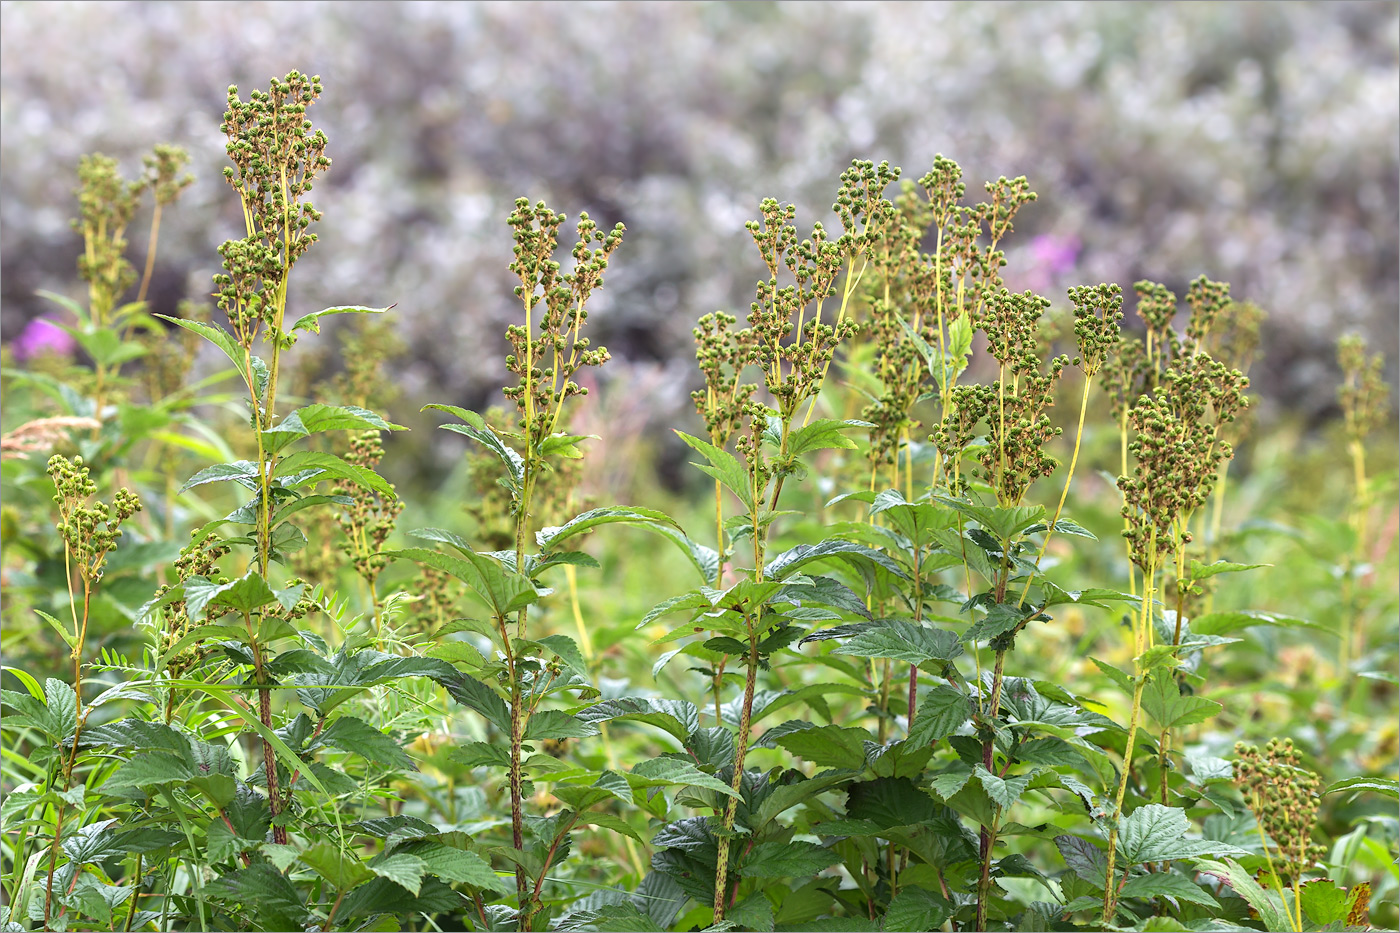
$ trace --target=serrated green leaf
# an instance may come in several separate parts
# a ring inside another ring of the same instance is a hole
[[[552,710],[538,711],[531,715],[527,724],[524,739],[531,740],[559,739],[590,736],[598,734],[598,726],[585,722],[578,717],[562,711]]]
[[[870,623],[862,623],[858,633],[844,641],[834,652],[859,657],[888,658],[918,665],[931,661],[950,661],[964,653],[961,640],[956,633],[941,629],[936,629],[901,620],[880,620]]]
[[[1231,888],[1257,912],[1266,930],[1281,931],[1293,929],[1287,909],[1273,892],[1265,891],[1248,871],[1232,859],[1227,859],[1223,862],[1201,859],[1195,863],[1196,870],[1216,877]]]
[[[1323,796],[1334,793],[1349,791],[1358,792],[1372,792],[1389,798],[1393,800],[1400,799],[1400,782],[1388,778],[1356,776],[1336,781],[1321,792]]]
[[[727,784],[700,771],[693,764],[670,758],[654,758],[635,766],[629,774],[629,782],[641,787],[658,786],[692,786],[704,788],[736,798],[740,795]]]
[[[1196,559],[1191,559],[1188,575],[1189,580],[1193,582],[1211,577],[1221,573],[1245,572],[1249,570],[1272,566],[1266,563],[1254,564],[1236,563],[1224,560],[1218,560],[1208,564],[1204,564]]]
[[[200,322],[162,314],[155,314],[154,317],[160,318],[199,335],[215,345],[232,361],[236,369],[247,378],[247,360],[242,348],[231,334],[219,327],[206,324]]]
[[[514,888],[493,871],[489,863],[474,853],[440,843],[421,843],[413,846],[409,853],[424,864],[426,872],[437,876],[448,882],[465,884],[484,890],[491,890],[503,894]]]
[[[619,523],[638,525],[660,525],[675,529],[679,527],[673,519],[663,512],[645,508],[612,506],[592,509],[574,517],[562,525],[543,528],[536,535],[536,542],[542,549],[549,550],[568,538],[584,533],[604,524]]]
[[[864,743],[871,738],[865,729],[843,727],[832,724],[796,731],[791,731],[776,738],[775,742],[793,754],[819,766],[856,770],[864,769],[866,762]]]
[[[457,678],[451,681],[444,681],[444,685],[455,701],[479,713],[503,732],[510,733],[510,712],[503,699],[484,683],[468,676],[459,674]]]
[[[254,492],[260,491],[258,465],[246,459],[230,463],[216,464],[199,471],[187,480],[179,492],[212,482],[233,481]]]
[[[593,724],[615,721],[633,721],[642,722],[661,728],[682,742],[699,727],[699,715],[695,705],[686,701],[637,697],[625,697],[604,701],[577,713],[579,720]]]
[[[299,859],[327,881],[338,891],[347,891],[375,875],[356,856],[343,851],[333,843],[323,842],[312,846],[300,853]]]
[[[679,431],[675,431],[682,441],[705,457],[708,462],[703,464],[692,463],[697,467],[718,480],[736,496],[749,512],[754,510],[754,502],[749,473],[735,456],[707,442]]]
[[[1186,725],[1202,722],[1218,713],[1222,708],[1221,704],[1199,697],[1183,694],[1175,677],[1160,669],[1152,673],[1142,694],[1142,706],[1163,729],[1174,729]]]
[[[449,413],[462,420],[465,424],[447,424],[440,427],[469,437],[486,447],[497,457],[506,471],[506,485],[514,497],[520,495],[524,474],[524,458],[500,437],[479,414],[456,406],[437,404],[426,405],[422,410],[435,409]]]
[[[393,559],[409,559],[448,573],[467,584],[498,617],[504,617],[516,610],[534,602],[539,598],[540,592],[528,578],[507,568],[497,560],[479,553],[469,552],[459,557],[424,548],[410,548],[400,550],[383,552],[383,556]]]
[[[1338,637],[1337,632],[1317,623],[1276,613],[1259,611],[1223,611],[1204,614],[1190,620],[1190,627],[1193,634],[1214,636],[1228,634],[1257,625],[1271,625],[1285,627],[1300,627]]]
[[[1332,925],[1343,924],[1347,919],[1351,904],[1351,897],[1348,890],[1340,887],[1330,879],[1317,879],[1304,882],[1297,889],[1302,909],[1314,926],[1325,929]]]
[[[388,879],[416,896],[420,893],[423,875],[428,871],[427,862],[415,856],[401,852],[396,852],[367,864],[368,870],[381,877]]]
[[[937,684],[919,698],[913,723],[910,727],[908,741],[917,745],[929,745],[953,733],[971,718],[971,703],[966,695],[950,685]]]
[[[899,893],[892,899],[885,913],[881,929],[890,933],[894,931],[928,931],[941,929],[955,913],[957,907],[939,893],[913,886],[901,886]]]
[[[764,575],[767,580],[780,580],[789,578],[805,565],[821,559],[836,559],[861,571],[874,564],[902,579],[908,576],[886,553],[856,542],[839,539],[829,539],[813,545],[804,544],[798,545],[774,557],[765,564]]]
[[[987,506],[948,497],[938,496],[937,500],[977,522],[981,528],[1001,542],[1012,541],[1029,527],[1045,519],[1045,507],[1040,505],[1007,507]]]
[[[739,868],[739,874],[745,877],[762,878],[804,878],[809,877],[841,861],[841,857],[832,851],[807,842],[761,842],[752,849]]]
[[[1002,810],[1009,809],[1027,789],[1035,772],[1031,772],[1013,777],[1004,778],[993,773],[979,765],[974,772],[990,799]]]
[[[300,450],[286,457],[277,464],[276,475],[280,478],[299,475],[298,479],[287,484],[291,489],[320,481],[337,479],[349,482],[374,492],[386,501],[397,498],[393,487],[376,472],[366,467],[349,463],[336,455],[322,451]]]
[[[1119,891],[1120,898],[1165,896],[1202,905],[1214,909],[1220,907],[1215,898],[1202,888],[1184,876],[1165,872],[1154,872],[1130,878]]]
[[[818,419],[790,433],[788,440],[788,456],[796,457],[813,450],[822,449],[857,449],[857,444],[842,432],[852,428],[872,426],[868,421],[848,420]]]
[[[366,722],[353,716],[339,716],[323,731],[316,744],[329,746],[358,755],[373,763],[397,770],[417,770],[415,766],[398,742]]]
[[[298,317],[286,331],[290,333],[303,330],[319,334],[320,318],[324,316],[349,313],[368,314],[380,314],[392,309],[394,305],[383,308],[373,308],[361,306],[343,306],[327,308]]]
[[[1184,810],[1156,804],[1147,804],[1137,808],[1121,823],[1118,842],[1119,853],[1125,867],[1146,862],[1158,862],[1220,854],[1232,848],[1213,840],[1187,840],[1185,835],[1189,829],[1189,823]]]

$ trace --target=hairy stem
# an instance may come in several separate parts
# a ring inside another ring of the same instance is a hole
[[[750,647],[746,660],[746,672],[745,691],[741,711],[739,735],[736,744],[733,775],[730,786],[738,795],[742,793],[743,770],[751,729],[751,715],[759,663],[757,631],[751,619]],[[727,799],[722,825],[723,831],[718,843],[718,852],[714,898],[714,924],[723,921],[728,899],[728,864],[732,830],[734,825],[739,797],[734,796]]]

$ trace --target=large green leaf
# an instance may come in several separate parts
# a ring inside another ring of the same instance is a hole
[[[917,745],[928,745],[951,734],[971,718],[972,709],[968,697],[956,688],[945,684],[937,684],[919,698],[914,719],[909,731],[908,742]]]
[[[1176,859],[1225,854],[1234,848],[1213,840],[1187,840],[1185,835],[1189,829],[1189,823],[1184,810],[1156,804],[1147,804],[1139,807],[1122,822],[1119,832],[1118,845],[1120,857],[1124,866],[1148,862],[1162,862]]]
[[[1034,771],[1012,777],[1003,777],[989,771],[979,764],[974,770],[974,774],[979,780],[988,797],[1001,809],[1005,810],[1013,806],[1028,787],[1034,775]]]
[[[358,856],[344,851],[332,842],[321,842],[311,846],[299,854],[299,859],[327,881],[338,891],[346,891],[375,875],[360,860]]]
[[[839,854],[809,842],[785,842],[771,841],[759,843],[751,850],[740,867],[739,872],[743,877],[764,878],[807,878],[841,861]]]
[[[774,557],[765,564],[764,577],[770,580],[782,580],[790,577],[803,566],[818,560],[833,558],[862,570],[874,564],[901,578],[907,576],[897,563],[884,553],[859,543],[840,539],[829,539],[813,545],[804,544],[798,545]]]
[[[553,549],[561,542],[573,536],[584,533],[598,526],[613,523],[625,523],[637,525],[662,525],[672,529],[678,527],[674,519],[662,512],[650,509],[613,506],[593,509],[576,516],[562,525],[543,528],[536,535],[536,540],[541,549]]]
[[[184,483],[179,491],[183,492],[193,487],[219,481],[234,481],[254,492],[260,491],[258,465],[250,461],[241,460],[230,463],[216,464],[199,471]]]
[[[1120,898],[1165,896],[1202,905],[1209,908],[1218,908],[1219,904],[1211,894],[1184,876],[1165,872],[1152,872],[1147,874],[1133,877],[1124,884],[1119,893]]]
[[[536,601],[540,595],[534,584],[525,576],[508,569],[501,562],[480,553],[468,552],[459,557],[424,548],[408,548],[402,550],[383,552],[383,556],[393,559],[409,559],[448,573],[465,583],[481,598],[497,617],[504,618],[512,612]]]
[[[276,470],[278,477],[296,477],[288,486],[294,488],[325,480],[343,480],[373,491],[385,500],[392,500],[396,495],[391,485],[376,472],[363,466],[352,464],[333,454],[321,451],[303,450],[289,455],[278,463]]]
[[[982,505],[963,500],[939,496],[938,501],[974,520],[987,532],[1001,542],[1011,541],[1035,524],[1044,520],[1045,508],[1039,505],[1003,507]]]
[[[520,495],[524,474],[524,458],[500,437],[479,414],[456,406],[437,404],[426,405],[422,410],[434,409],[444,411],[461,419],[465,424],[447,424],[439,427],[470,437],[483,445],[497,457],[506,471],[505,484],[514,497]]]
[[[1196,635],[1226,635],[1256,625],[1271,625],[1285,627],[1301,627],[1338,637],[1336,632],[1317,623],[1276,613],[1260,611],[1220,611],[1197,616],[1190,621],[1191,632]]]
[[[371,862],[366,866],[375,874],[392,881],[412,894],[416,896],[420,893],[422,879],[429,869],[424,860],[403,852],[395,852]]]
[[[510,712],[503,699],[488,686],[480,681],[465,675],[459,674],[455,679],[442,682],[449,694],[459,703],[479,713],[503,732],[510,733]]]
[[[474,853],[437,842],[426,842],[413,845],[405,851],[424,862],[427,871],[449,882],[466,884],[473,887],[505,893],[511,888],[504,879],[496,875],[489,863]]]
[[[1293,926],[1288,916],[1288,910],[1275,893],[1264,889],[1245,868],[1231,858],[1223,862],[1201,859],[1195,863],[1195,868],[1202,873],[1214,876],[1231,888],[1255,910],[1267,931],[1283,931],[1292,930]]]
[[[531,715],[527,723],[524,739],[531,740],[559,739],[592,736],[598,734],[598,727],[566,712],[555,710],[538,711]]]
[[[349,430],[364,431],[368,430],[391,431],[408,430],[403,426],[390,423],[374,412],[355,406],[337,406],[316,403],[299,408],[289,413],[275,425],[262,433],[265,450],[270,454],[275,453],[297,438],[332,430]]]
[[[852,428],[872,426],[870,422],[851,420],[818,419],[790,433],[788,440],[788,454],[793,458],[816,449],[856,449],[857,443],[842,433]]]
[[[747,510],[752,511],[755,507],[753,490],[751,486],[749,473],[735,456],[707,442],[679,431],[675,431],[681,440],[704,456],[708,462],[703,464],[692,464],[717,479],[727,488],[736,495]]]
[[[372,762],[392,769],[417,770],[398,742],[365,721],[352,716],[339,716],[322,733],[312,749],[319,745],[326,745],[359,755]]]
[[[940,894],[918,887],[901,885],[899,892],[891,901],[886,911],[881,929],[885,931],[928,931],[941,929],[956,911],[956,906]]]
[[[1221,704],[1199,697],[1183,694],[1176,678],[1170,673],[1160,669],[1153,672],[1143,692],[1141,705],[1163,729],[1174,729],[1186,725],[1202,722],[1218,713],[1222,708]]]
[[[851,819],[868,820],[882,828],[915,824],[939,817],[944,812],[933,799],[907,778],[880,778],[875,780],[855,783],[848,787],[847,814]]]
[[[233,363],[237,370],[247,378],[247,361],[244,350],[236,341],[233,335],[219,327],[199,322],[162,314],[153,315],[200,335],[219,348]]]
[[[1335,782],[1322,791],[1322,795],[1350,791],[1354,794],[1364,792],[1372,792],[1393,800],[1400,799],[1400,783],[1393,779],[1381,777],[1354,776]]]
[[[832,724],[802,730],[790,731],[775,739],[776,743],[795,755],[820,766],[858,770],[863,768],[866,763],[864,744],[871,737],[865,729],[844,727]]]
[[[582,722],[594,724],[613,721],[634,721],[643,722],[665,730],[682,743],[699,727],[699,715],[695,705],[687,701],[637,697],[624,697],[603,701],[576,714]]]
[[[857,632],[844,641],[834,652],[859,657],[888,658],[918,665],[931,661],[950,661],[962,654],[964,649],[957,634],[946,630],[932,628],[908,621],[887,619],[849,626]]]
[[[691,786],[705,788],[736,798],[740,795],[726,783],[702,772],[690,763],[671,758],[653,758],[636,765],[627,776],[630,783],[637,787],[670,786]]]

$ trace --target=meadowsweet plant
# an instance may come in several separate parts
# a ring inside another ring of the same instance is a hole
[[[1395,918],[1393,731],[1358,738],[1354,715],[1395,694],[1361,610],[1384,608],[1379,580],[1396,519],[1374,514],[1384,476],[1364,446],[1388,410],[1380,363],[1343,341],[1342,423],[1355,477],[1349,523],[1310,523],[1339,542],[1338,595],[1340,670],[1360,673],[1341,696],[1307,686],[1297,636],[1327,629],[1271,610],[1307,585],[1274,573],[1257,612],[1237,574],[1266,567],[1293,533],[1276,522],[1225,528],[1224,483],[1242,428],[1261,312],[1204,275],[1183,290],[1140,281],[1129,334],[1118,284],[1079,284],[1056,296],[1011,290],[1007,247],[1035,197],[1026,178],[993,180],[971,204],[959,165],[940,155],[916,182],[891,165],[856,159],[838,178],[830,217],[799,229],[800,205],[764,198],[747,227],[758,281],[747,313],[709,312],[695,326],[697,434],[675,433],[703,474],[701,502],[675,511],[591,503],[602,487],[585,429],[588,391],[610,360],[588,324],[625,232],[521,198],[507,214],[518,315],[504,333],[504,409],[432,404],[468,442],[460,474],[469,489],[415,502],[416,479],[392,487],[379,472],[404,455],[384,410],[398,401],[390,360],[400,347],[387,307],[302,308],[294,270],[324,221],[309,199],[330,167],[330,142],[312,120],[322,82],[296,70],[245,97],[231,88],[222,126],[243,224],[220,249],[213,310],[183,302],[170,318],[146,314],[162,215],[184,186],[182,151],[158,146],[135,183],[100,156],[83,161],[79,208],[87,305],[64,298],[82,358],[5,368],[0,584],[5,596],[0,923],[7,930],[1077,930],[1363,929]],[[143,271],[125,238],[147,194],[155,202]],[[348,314],[337,366],[315,340],[327,315]],[[1274,695],[1290,677],[1297,720],[1285,725]],[[1256,463],[1235,511],[1275,476]],[[1093,484],[1091,467],[1116,467],[1117,483]],[[405,531],[405,517],[427,513],[438,526]],[[1248,745],[1260,729],[1294,736]],[[1112,586],[1127,553],[1127,593]]]
[[[1389,415],[1389,388],[1382,378],[1383,358],[1380,354],[1367,356],[1364,340],[1350,335],[1339,338],[1337,356],[1344,378],[1338,389],[1338,399],[1342,407],[1347,450],[1351,460],[1353,489],[1348,521],[1354,532],[1356,553],[1364,556],[1368,538],[1368,519],[1374,494],[1373,483],[1367,479],[1365,443]],[[1350,618],[1343,620],[1339,663],[1344,681],[1353,659],[1364,652],[1361,614],[1355,607],[1355,585],[1351,578],[1354,570],[1347,568],[1345,600]],[[1362,557],[1351,560],[1353,564],[1362,562]]]

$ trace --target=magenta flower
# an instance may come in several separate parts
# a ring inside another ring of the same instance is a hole
[[[76,344],[73,337],[49,318],[41,316],[31,320],[12,345],[15,358],[21,360],[30,359],[46,352],[66,356],[74,351]]]

